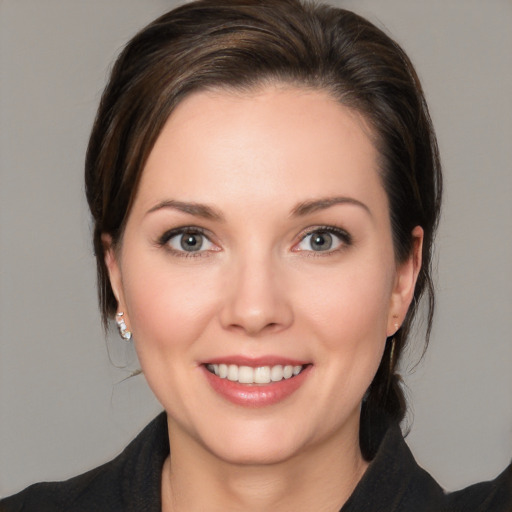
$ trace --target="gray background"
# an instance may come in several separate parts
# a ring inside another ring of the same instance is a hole
[[[0,495],[7,495],[35,481],[67,478],[112,458],[159,409],[141,376],[121,382],[137,362],[116,336],[103,337],[97,307],[88,215],[83,195],[82,170],[87,138],[109,64],[130,35],[176,2],[157,0],[0,0],[0,372]],[[438,310],[430,349],[423,363],[407,379],[412,406],[409,422],[413,427],[408,439],[419,462],[449,490],[495,476],[512,457],[512,2],[508,0],[348,0],[339,4],[354,9],[386,29],[405,47],[422,77],[440,142],[446,177],[445,209],[438,239]],[[127,363],[127,370],[115,368]]]

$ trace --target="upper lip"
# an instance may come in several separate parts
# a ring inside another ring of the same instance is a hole
[[[286,357],[273,355],[254,357],[250,357],[239,355],[231,355],[229,356],[222,356],[210,359],[201,363],[206,365],[211,364],[233,364],[239,366],[246,366],[255,368],[259,367],[280,365],[284,366],[288,365],[295,366],[303,366],[311,363],[310,362]]]

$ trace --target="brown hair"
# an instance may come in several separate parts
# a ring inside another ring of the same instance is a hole
[[[354,13],[325,5],[289,0],[200,0],[185,4],[163,15],[140,32],[127,44],[114,65],[109,82],[103,94],[88,146],[85,170],[86,192],[94,223],[94,246],[97,262],[99,295],[104,324],[115,313],[117,304],[111,288],[105,263],[101,234],[110,233],[115,244],[120,241],[146,160],[164,124],[178,103],[192,91],[214,87],[234,88],[243,91],[269,83],[285,83],[328,91],[343,104],[360,112],[371,126],[379,154],[382,179],[389,200],[396,260],[400,263],[410,255],[412,242],[411,231],[419,224],[424,230],[422,265],[411,306],[402,327],[394,337],[394,357],[388,342],[380,367],[362,405],[361,446],[366,459],[372,457],[382,430],[390,420],[401,421],[405,414],[405,400],[395,369],[407,338],[422,295],[426,293],[428,310],[426,344],[430,333],[434,303],[431,264],[432,243],[439,216],[442,182],[437,144],[422,89],[414,68],[402,49],[378,28]]]

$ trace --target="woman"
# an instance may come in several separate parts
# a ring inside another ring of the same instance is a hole
[[[270,2],[207,1],[188,4],[161,17],[135,37],[118,59],[105,92],[89,144],[86,167],[87,196],[94,220],[100,296],[105,321],[115,317],[122,339],[134,339],[143,372],[166,412],[148,427],[120,457],[96,470],[61,484],[41,484],[3,502],[5,510],[352,510],[507,510],[510,505],[510,470],[494,482],[449,496],[415,464],[397,428],[406,410],[396,370],[421,296],[427,296],[429,326],[433,309],[430,261],[441,196],[441,174],[435,138],[418,79],[406,56],[395,43],[366,21],[346,11],[282,0]]]

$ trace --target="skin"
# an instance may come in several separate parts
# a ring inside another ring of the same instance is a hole
[[[325,93],[286,86],[268,86],[249,94],[221,90],[195,93],[184,100],[170,116],[147,161],[121,243],[115,250],[105,234],[106,260],[115,294],[135,341],[142,369],[150,386],[167,411],[172,458],[166,461],[162,477],[163,510],[300,510],[337,511],[347,499],[367,467],[358,445],[360,403],[380,363],[387,338],[397,330],[411,301],[420,265],[422,229],[413,230],[413,253],[402,264],[395,262],[387,198],[379,175],[376,152],[363,119]],[[205,377],[205,361],[235,355],[252,358],[269,355],[307,361],[311,366],[300,388],[277,404],[254,408],[231,403],[213,390]],[[186,226],[202,228],[206,235],[198,252],[184,252],[179,234],[162,242],[164,232]],[[333,233],[331,250],[313,250],[310,232],[325,226],[343,230],[343,237]],[[203,217],[204,211],[176,208],[175,201],[205,205],[214,211],[215,217]]]

